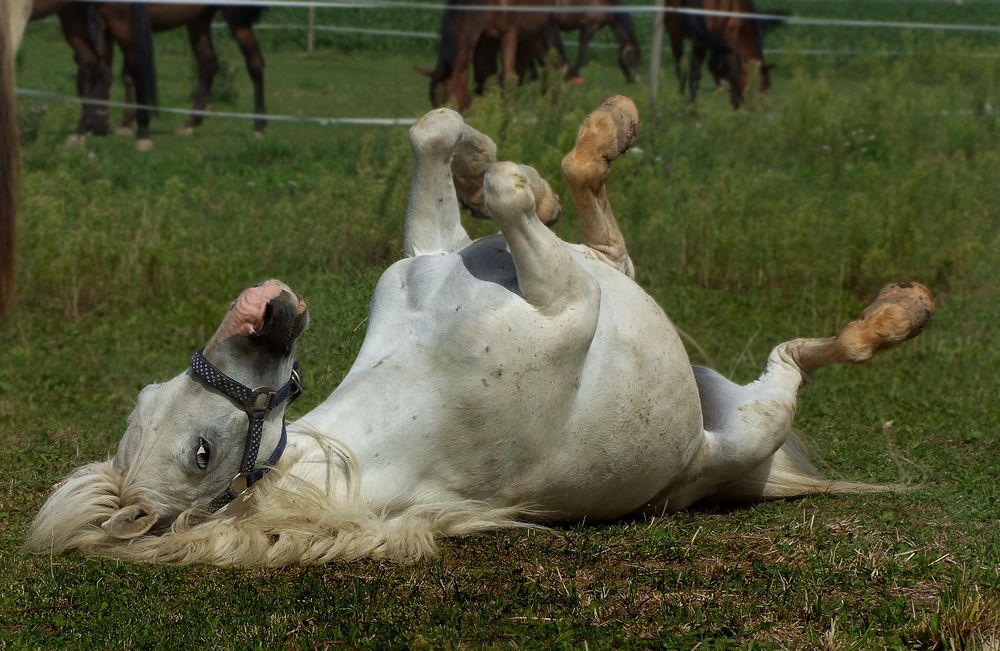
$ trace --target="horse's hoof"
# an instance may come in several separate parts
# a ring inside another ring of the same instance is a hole
[[[253,134],[254,138],[257,140],[263,140],[265,136],[265,132],[262,130],[255,130]]]
[[[65,142],[65,147],[71,149],[80,148],[84,146],[86,142],[86,135],[84,134],[73,133],[68,136]]]
[[[119,136],[126,136],[130,137],[134,136],[134,131],[131,127],[125,126],[120,126],[115,129],[115,134]]]
[[[451,155],[462,136],[465,125],[464,121],[460,114],[452,110],[443,108],[430,111],[423,116],[409,129],[409,140],[414,153],[420,156],[434,156],[439,152],[443,154]]]
[[[863,362],[872,357],[876,351],[894,346],[920,334],[932,317],[935,307],[932,295],[928,288],[918,283],[899,283],[886,286],[864,311],[860,319],[849,324],[836,336],[836,343],[852,362]]]
[[[190,136],[195,133],[195,129],[188,125],[183,125],[175,129],[175,134],[179,136]]]
[[[149,138],[140,138],[135,141],[134,147],[136,151],[143,152],[152,150],[154,145],[152,140]]]
[[[574,148],[562,161],[562,172],[568,183],[578,186],[588,186],[607,175],[608,164],[619,157],[636,142],[639,120],[637,108],[631,99],[620,94],[609,98],[586,117],[579,130]]]

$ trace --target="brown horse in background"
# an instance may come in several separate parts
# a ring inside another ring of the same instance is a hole
[[[113,50],[112,43],[116,43],[123,52],[124,66],[136,83],[136,100],[144,107],[156,106],[156,79],[153,52],[152,26],[148,6],[141,3],[85,3],[62,0],[34,0],[31,20],[40,20],[54,13],[58,16],[64,36],[73,51],[77,67],[77,93],[82,100],[107,101],[110,95],[110,60]],[[89,132],[103,133],[107,131],[108,107],[83,101],[79,124],[67,144],[82,142],[83,135]],[[150,109],[143,108],[136,111],[136,149],[145,150],[153,146],[149,134]]]
[[[221,13],[241,51],[254,88],[254,113],[262,116],[265,112],[264,85],[264,59],[256,40],[252,27],[259,19],[263,11],[261,7],[150,4],[146,6],[152,32],[163,32],[183,27],[187,29],[188,39],[197,62],[198,82],[193,102],[193,111],[204,111],[219,64],[211,34],[211,23],[217,13]],[[80,5],[73,3],[60,10],[58,14],[66,39],[73,48],[78,65],[78,90],[81,97],[107,100],[110,96],[111,74],[114,41],[118,40],[114,24],[105,26],[103,9],[111,3]],[[84,104],[78,125],[68,144],[79,143],[87,133],[103,134],[109,132],[107,107]],[[127,61],[122,70],[126,102],[144,104],[141,96],[155,92],[155,87],[145,93],[141,92],[143,85],[133,73],[128,61],[129,50],[122,46]],[[195,113],[176,132],[188,136],[202,123],[204,115]],[[121,128],[130,130],[138,114],[135,109],[126,109]],[[267,121],[261,117],[254,121],[254,133],[262,137]],[[147,79],[151,73],[143,73]]]
[[[453,99],[459,111],[464,111],[472,103],[469,87],[469,69],[476,62],[482,71],[488,68],[488,52],[497,53],[492,45],[484,46],[477,55],[477,47],[483,38],[496,40],[503,60],[502,70],[504,79],[518,78],[518,43],[530,42],[544,37],[549,26],[549,14],[541,11],[502,11],[503,6],[546,6],[548,0],[490,0],[486,4],[497,6],[499,10],[481,11],[464,10],[456,7],[482,4],[480,0],[450,0],[442,18],[441,38],[438,60],[434,69],[417,68],[431,78],[430,97],[433,106],[441,106]],[[481,73],[477,73],[478,86]]]
[[[0,320],[2,320],[14,298],[15,282],[15,245],[18,184],[20,162],[19,133],[17,128],[14,71],[16,54],[27,22],[31,12],[31,0],[0,0]]]
[[[752,68],[757,67],[759,79],[759,93],[766,94],[770,87],[769,71],[773,67],[765,63],[762,41],[763,32],[783,22],[773,18],[748,18],[740,16],[721,16],[666,12],[665,23],[669,36],[677,73],[683,88],[686,82],[692,102],[696,97],[703,64],[707,54],[709,69],[717,84],[727,80],[730,88],[730,100],[735,109],[743,103]],[[668,0],[666,6],[677,9],[705,10],[746,14],[757,13],[751,0]],[[692,56],[686,81],[681,66],[685,38],[692,40]]]
[[[618,63],[628,83],[634,83],[636,79],[635,71],[639,63],[640,50],[631,15],[627,13],[602,11],[602,8],[622,6],[620,0],[556,0],[555,5],[559,7],[591,7],[593,11],[577,12],[556,11],[552,14],[553,27],[561,31],[579,31],[576,62],[568,66],[568,59],[558,37],[553,45],[558,49],[563,62],[567,64],[566,79],[572,79],[579,77],[591,41],[598,31],[604,27],[610,27],[619,41],[619,52]]]

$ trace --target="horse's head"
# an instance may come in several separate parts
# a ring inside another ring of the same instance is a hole
[[[141,391],[113,459],[83,467],[55,489],[35,520],[27,546],[36,551],[59,550],[74,546],[103,545],[166,529],[182,512],[202,513],[217,510],[263,475],[262,468],[276,462],[284,443],[284,415],[288,404],[301,389],[295,369],[295,343],[309,321],[305,303],[286,285],[272,280],[244,290],[232,305],[218,329],[185,372],[164,383],[150,385]]]
[[[456,75],[449,67],[439,65],[438,68],[432,69],[424,67],[416,67],[417,71],[430,78],[429,96],[431,104],[435,109],[452,102],[459,111],[464,111],[471,103],[471,95],[468,85],[468,71]]]

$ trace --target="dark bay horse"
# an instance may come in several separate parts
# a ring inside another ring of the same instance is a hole
[[[504,6],[545,7],[548,0],[489,0],[485,3],[480,0],[449,0],[448,7],[443,15],[438,60],[434,69],[416,68],[431,78],[430,97],[433,106],[440,106],[452,99],[460,111],[467,109],[471,102],[469,86],[469,68],[478,61],[479,70],[488,69],[487,56],[488,51],[496,52],[492,45],[487,45],[477,53],[477,47],[483,38],[495,40],[503,59],[502,71],[504,78],[518,78],[518,44],[543,38],[549,28],[549,14],[542,11],[502,11]],[[485,4],[498,7],[498,10],[482,11],[463,10],[462,6]],[[480,73],[477,72],[477,85],[480,85]]]
[[[77,92],[81,99],[108,100],[110,92],[110,59],[114,43],[123,51],[124,66],[129,76],[135,80],[135,99],[141,106],[154,106],[156,102],[156,81],[153,52],[152,27],[148,5],[140,3],[84,3],[61,0],[34,0],[31,20],[38,20],[55,13],[58,17],[65,38],[73,51],[77,67]],[[107,131],[107,107],[84,103],[81,110],[81,117],[74,135],[78,139],[90,131],[102,133]],[[136,111],[136,148],[142,150],[152,147],[149,135],[150,111],[144,108]]]
[[[196,59],[198,74],[198,81],[192,108],[196,111],[202,111],[206,109],[214,78],[219,69],[219,62],[211,36],[211,22],[217,14],[221,14],[240,50],[253,87],[254,115],[261,116],[254,120],[254,135],[262,137],[266,128],[264,80],[265,60],[255,36],[253,27],[260,19],[264,8],[259,6],[232,6],[150,4],[149,9],[153,32],[162,32],[185,27],[191,47]],[[180,135],[188,135],[203,122],[203,115],[193,113],[177,131]],[[126,101],[132,102],[130,83],[125,78]],[[126,127],[132,114],[126,111],[125,122]]]
[[[708,55],[708,67],[717,84],[725,81],[729,83],[731,103],[735,109],[742,105],[752,69],[756,67],[759,78],[759,92],[766,93],[770,87],[769,72],[772,66],[765,63],[762,41],[763,32],[782,23],[774,18],[760,19],[738,16],[723,16],[667,12],[664,18],[679,79],[685,86],[685,77],[681,67],[685,37],[692,41],[692,54],[686,84],[692,101],[696,97],[703,64]],[[757,13],[752,0],[668,0],[667,6],[671,8],[751,14]]]
[[[566,78],[571,79],[579,77],[590,42],[600,29],[607,26],[613,31],[619,42],[619,65],[628,83],[634,83],[636,79],[635,71],[639,62],[640,50],[631,15],[627,13],[602,11],[603,8],[622,6],[620,0],[556,0],[555,7],[590,7],[593,11],[579,12],[555,11],[552,16],[552,22],[555,28],[562,31],[577,31],[579,35],[576,61],[566,69]],[[561,46],[561,42],[557,40],[555,44],[564,63],[568,63],[565,51]]]
[[[111,67],[115,43],[122,49],[125,60],[122,73],[126,102],[151,106],[156,98],[151,39],[148,49],[138,49],[139,35],[185,27],[197,62],[198,82],[193,103],[193,110],[205,111],[214,77],[220,66],[211,35],[211,21],[220,11],[243,55],[254,90],[254,113],[265,115],[263,74],[264,58],[256,41],[252,26],[259,20],[263,8],[230,6],[149,4],[142,7],[147,25],[136,21],[137,11],[130,11],[131,22],[123,23],[123,5],[115,3],[70,3],[58,8],[58,16],[66,39],[73,50],[78,67],[78,92],[81,97],[106,100],[110,97]],[[69,142],[77,143],[88,133],[105,134],[108,130],[108,111],[106,107],[83,104],[79,123]],[[138,123],[137,137],[148,139],[148,127],[144,125],[143,110],[127,109],[124,114],[123,127],[131,128],[134,121]],[[194,114],[177,131],[189,135],[203,120],[203,115]],[[267,121],[262,117],[254,121],[254,131],[259,136],[263,134]]]

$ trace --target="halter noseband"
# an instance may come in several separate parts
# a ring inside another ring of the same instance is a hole
[[[221,371],[205,358],[202,348],[191,357],[190,369],[194,377],[228,397],[246,412],[249,418],[246,445],[240,471],[232,479],[224,492],[209,503],[206,507],[209,513],[217,511],[248,491],[253,484],[261,479],[279,460],[287,443],[286,421],[283,413],[281,436],[277,446],[263,466],[257,467],[256,462],[263,432],[264,420],[271,410],[285,402],[292,403],[302,392],[304,388],[298,369],[298,360],[294,362],[289,380],[280,388],[262,387],[251,389]]]

